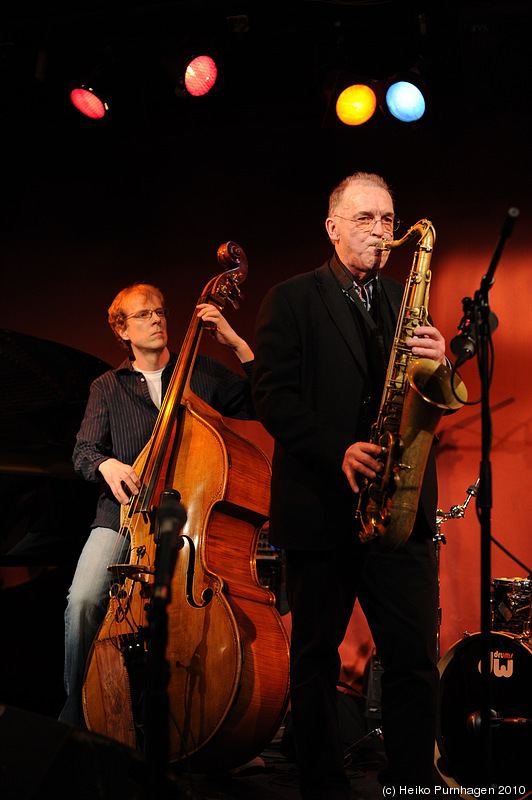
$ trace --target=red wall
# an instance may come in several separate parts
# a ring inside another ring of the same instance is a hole
[[[149,281],[164,288],[171,311],[171,346],[178,350],[201,289],[217,271],[216,250],[223,241],[236,240],[246,251],[250,267],[241,309],[227,312],[232,323],[252,343],[255,314],[269,285],[321,264],[331,253],[323,224],[329,191],[344,176],[357,169],[381,172],[394,186],[399,216],[409,225],[426,216],[432,220],[437,230],[429,311],[449,343],[462,316],[462,297],[474,294],[491,261],[507,209],[517,205],[522,213],[501,257],[489,299],[500,323],[493,337],[495,360],[491,389],[493,497],[492,534],[521,561],[532,568],[532,544],[528,526],[528,487],[531,482],[530,440],[532,312],[529,299],[532,261],[528,239],[531,200],[524,180],[529,162],[529,145],[502,127],[493,133],[456,130],[456,140],[435,135],[424,140],[379,140],[371,145],[354,132],[337,141],[329,133],[276,129],[257,146],[253,130],[239,130],[235,141],[211,154],[201,166],[192,159],[166,163],[111,157],[99,167],[96,155],[85,149],[86,167],[65,157],[56,173],[58,159],[11,163],[10,204],[3,244],[5,267],[2,282],[1,327],[74,346],[116,365],[121,357],[106,323],[106,310],[115,293],[132,281]],[[472,502],[464,519],[445,523],[446,544],[441,553],[442,654],[466,631],[479,631],[480,528]],[[443,511],[465,500],[467,488],[477,480],[481,455],[480,405],[468,406],[442,422],[437,453],[440,487],[439,504]],[[358,676],[371,650],[366,626],[357,613],[343,651],[346,678]],[[393,253],[386,270],[398,279],[406,278],[414,253],[408,244]],[[492,576],[525,576],[524,571],[494,547]],[[468,362],[462,370],[472,400],[480,396],[476,361]],[[257,423],[243,428],[267,450],[272,445]],[[205,339],[206,349],[231,364],[231,355]]]
[[[489,295],[490,306],[498,318],[498,327],[493,335],[494,369],[489,394],[489,405],[493,431],[491,450],[492,488],[491,534],[514,556],[532,571],[532,534],[528,529],[528,487],[532,480],[532,465],[529,457],[532,411],[532,306],[530,302],[529,277],[532,273],[532,255],[527,245],[528,224],[526,208],[522,208],[510,239],[506,241]],[[449,347],[462,315],[462,298],[474,295],[491,263],[507,208],[501,204],[499,209],[492,208],[489,220],[474,212],[465,223],[449,224],[443,234],[438,230],[431,266],[433,273],[429,305],[431,314],[446,339],[449,358],[455,361]],[[441,528],[447,542],[440,547],[440,569],[442,618],[440,652],[442,656],[464,633],[480,631],[480,526],[474,499],[469,502],[464,518],[446,521]],[[442,419],[438,432],[439,442],[436,447],[439,482],[439,508],[445,512],[465,502],[468,488],[478,479],[482,455],[481,402]],[[347,639],[342,649],[344,679],[358,679],[373,648],[364,615],[356,608]],[[492,578],[515,577],[527,579],[527,572],[496,546],[491,545]],[[480,400],[480,382],[477,359],[471,359],[460,370],[472,401]],[[389,268],[397,278],[405,277],[412,261],[414,246],[408,244],[393,253]],[[255,424],[241,424],[240,428],[267,450],[272,451],[269,437]],[[440,212],[435,207],[425,210],[436,221]],[[441,211],[444,218],[449,211],[446,205]]]

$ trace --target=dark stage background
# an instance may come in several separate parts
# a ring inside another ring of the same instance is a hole
[[[3,177],[1,328],[78,349],[114,366],[122,359],[105,319],[114,294],[132,281],[148,281],[164,289],[171,312],[171,345],[178,349],[202,288],[217,271],[216,249],[230,239],[245,249],[250,267],[241,310],[227,312],[231,322],[252,344],[255,315],[268,287],[290,276],[317,267],[332,253],[324,229],[328,193],[345,176],[359,170],[381,173],[395,190],[397,212],[408,226],[427,216],[437,228],[430,310],[449,343],[462,316],[462,298],[475,292],[490,263],[507,210],[518,206],[521,214],[502,256],[490,298],[500,324],[494,336],[495,363],[491,399],[493,422],[493,534],[525,565],[532,565],[527,487],[532,483],[530,353],[532,326],[529,291],[532,262],[528,247],[530,224],[530,3],[252,2],[99,3],[46,3],[3,4],[1,85],[4,144]],[[384,78],[416,66],[430,93],[427,115],[416,125],[393,122],[380,111],[366,125],[351,129],[335,121],[331,86],[350,76]],[[443,652],[466,631],[479,631],[480,529],[472,503],[464,520],[448,522],[442,557]],[[480,460],[480,406],[471,406],[443,422],[438,452],[441,509],[465,501],[467,487],[477,479]],[[161,63],[209,46],[221,65],[221,78],[212,95],[194,101],[177,98]],[[67,87],[102,59],[114,77],[112,114],[103,122],[84,119],[69,105]],[[372,649],[367,630],[357,615],[344,648],[345,677],[356,681]],[[526,576],[526,570],[494,547],[493,576]],[[394,253],[386,270],[397,279],[406,278],[414,252],[408,246]],[[461,370],[474,400],[478,397],[477,365],[472,361]],[[270,451],[271,442],[257,423],[237,427]],[[231,356],[205,337],[203,348],[231,365]],[[73,517],[69,534],[74,542],[86,532],[86,522]],[[51,610],[60,628],[63,599]]]

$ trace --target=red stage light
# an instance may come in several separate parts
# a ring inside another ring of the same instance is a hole
[[[215,84],[217,77],[217,66],[213,59],[204,55],[193,59],[188,65],[186,69],[184,79],[186,88],[191,95],[196,96],[201,96],[207,94]]]
[[[74,106],[82,113],[89,118],[98,119],[103,118],[108,110],[108,106],[95,94],[93,90],[82,87],[74,89],[70,94],[70,98]]]

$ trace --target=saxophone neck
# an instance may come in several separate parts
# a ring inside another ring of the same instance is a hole
[[[422,219],[410,227],[406,233],[401,239],[395,240],[389,240],[383,237],[380,243],[376,245],[377,249],[382,251],[394,249],[399,247],[413,239],[417,234],[420,238],[418,246],[419,247],[428,251],[432,251],[436,236],[434,227],[431,221],[426,219]]]

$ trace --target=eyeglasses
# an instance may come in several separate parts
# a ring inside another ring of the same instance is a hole
[[[126,316],[124,320],[130,319],[130,318],[141,321],[147,321],[151,320],[153,314],[155,314],[160,318],[166,318],[170,315],[167,309],[161,307],[156,309],[146,310],[142,310]]]
[[[333,214],[337,217],[347,221],[353,223],[358,230],[365,232],[373,230],[374,226],[380,221],[384,231],[391,233],[397,230],[401,224],[401,220],[393,217],[377,218],[367,215],[362,215],[352,218],[347,218],[337,214]]]

